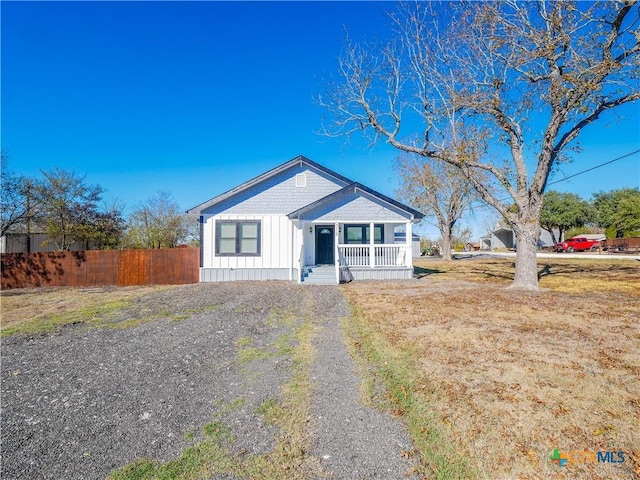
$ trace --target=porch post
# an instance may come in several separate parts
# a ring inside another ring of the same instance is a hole
[[[303,225],[300,221],[297,226],[300,228],[295,228],[295,242],[297,250],[298,251],[294,250],[294,260],[298,265],[298,275],[297,282],[300,283],[302,282],[302,276],[304,264],[304,229]],[[296,254],[298,258],[295,258]]]
[[[375,238],[374,231],[374,224],[372,221],[369,225],[369,232],[370,234],[369,243],[370,268],[374,268],[375,266],[375,257],[374,236]]]
[[[294,221],[289,221],[288,227],[291,231],[291,235],[289,237],[290,243],[290,247],[289,251],[290,255],[290,262],[291,260],[289,271],[289,281],[293,281],[293,274],[296,264],[296,260],[295,256],[297,251],[296,240],[296,226],[294,225]]]
[[[406,225],[405,232],[406,230],[406,259],[405,257],[407,267],[412,267],[412,223],[410,220]]]
[[[339,224],[340,223],[336,222],[334,228],[334,257],[335,271],[336,281],[339,285],[340,281],[340,269],[339,252],[339,248],[338,246],[340,238],[339,231]]]

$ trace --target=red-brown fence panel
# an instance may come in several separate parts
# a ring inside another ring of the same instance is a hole
[[[604,240],[601,242],[603,247],[607,249],[613,253],[619,252],[634,253],[640,252],[640,237],[632,237],[630,238],[616,238]]]
[[[17,253],[2,254],[2,272],[1,289],[20,288],[30,288],[44,286],[87,286],[169,284],[182,284],[197,283],[199,279],[199,248],[180,248],[176,249],[97,251]]]

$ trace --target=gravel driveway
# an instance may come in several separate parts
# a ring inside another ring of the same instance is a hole
[[[357,399],[357,377],[344,345],[337,321],[349,312],[338,287],[305,287],[283,282],[203,284],[176,287],[143,296],[118,313],[124,319],[145,311],[162,309],[167,318],[128,328],[87,328],[81,324],[68,326],[50,335],[4,337],[1,348],[2,410],[2,479],[103,479],[116,469],[144,457],[156,462],[168,462],[200,439],[202,428],[223,410],[236,437],[235,449],[255,455],[273,450],[276,428],[255,411],[266,401],[281,396],[281,386],[291,377],[291,359],[286,356],[275,356],[248,363],[238,361],[239,346],[266,347],[296,327],[294,322],[273,322],[274,316],[287,311],[299,316],[309,315],[301,310],[312,305],[314,321],[318,326],[315,343],[318,352],[311,372],[315,387],[309,424],[313,444],[312,453],[322,461],[328,478],[403,478],[410,466],[400,453],[411,445],[406,433],[397,420],[361,406]],[[188,310],[187,319],[169,320]],[[349,434],[339,435],[349,421]]]

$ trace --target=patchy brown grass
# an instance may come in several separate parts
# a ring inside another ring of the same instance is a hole
[[[1,293],[0,299],[1,303],[2,319],[0,327],[2,331],[19,328],[28,324],[33,324],[39,322],[47,322],[51,317],[84,310],[89,308],[100,307],[111,303],[120,307],[124,303],[151,292],[167,288],[166,286],[133,286],[129,287],[96,287],[78,288],[66,287],[6,290]]]
[[[640,478],[640,272],[640,263],[628,261],[623,262],[540,260],[541,292],[516,292],[504,289],[513,277],[513,261],[509,259],[475,260],[449,262],[425,261],[420,266],[423,278],[408,282],[366,282],[349,284],[343,290],[368,324],[383,334],[399,352],[415,352],[412,366],[421,375],[413,393],[424,396],[449,431],[456,444],[488,478],[600,478],[619,479]],[[627,455],[624,464],[580,464],[558,467],[549,460],[554,448],[566,451],[624,451]]]

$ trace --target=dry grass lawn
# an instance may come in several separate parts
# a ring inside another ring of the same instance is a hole
[[[485,478],[562,478],[619,479],[640,478],[640,261],[540,260],[541,292],[523,293],[504,289],[513,277],[513,259],[469,259],[450,262],[423,260],[416,270],[423,278],[407,282],[354,282],[343,289],[352,303],[356,305],[364,319],[400,350],[417,352],[413,357],[421,379],[414,392],[425,397],[455,441],[455,448],[470,458]],[[572,464],[560,468],[548,459],[555,448],[566,451],[624,451],[626,460],[623,464]]]
[[[165,288],[164,286],[133,286],[129,287],[97,287],[75,288],[67,287],[5,290],[1,292],[0,301],[2,317],[0,328],[2,330],[44,320],[54,315],[100,306],[114,302],[129,301],[150,292]]]

